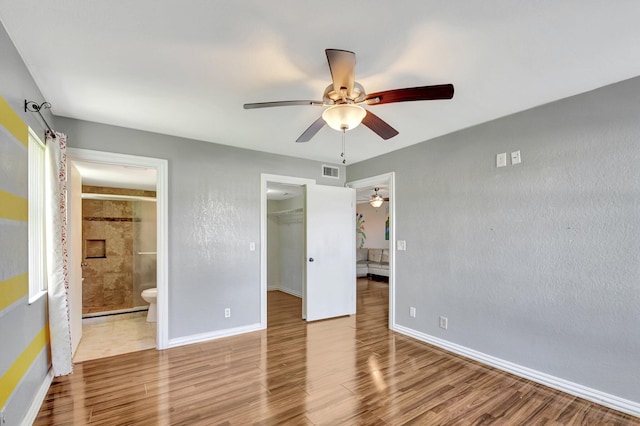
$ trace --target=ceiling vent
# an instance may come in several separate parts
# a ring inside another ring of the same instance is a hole
[[[333,178],[338,179],[339,177],[339,169],[340,168],[331,166],[323,165],[322,168],[322,176],[325,177]]]

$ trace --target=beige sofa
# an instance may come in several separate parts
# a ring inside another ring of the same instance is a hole
[[[357,256],[356,271],[358,277],[371,276],[378,276],[389,277],[389,249],[359,248],[357,250]]]

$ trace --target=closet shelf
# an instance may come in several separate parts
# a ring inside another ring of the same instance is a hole
[[[277,217],[295,215],[304,213],[303,212],[303,208],[298,208],[294,209],[290,209],[273,212],[268,213],[268,216]]]

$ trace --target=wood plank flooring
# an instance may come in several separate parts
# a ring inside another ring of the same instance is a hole
[[[640,419],[626,415],[485,366],[387,330],[388,284],[361,279],[358,283],[358,315],[306,324],[301,318],[301,300],[280,292],[268,293],[268,330],[160,351],[148,350],[76,364],[74,375],[54,379],[34,425],[278,425],[481,425],[640,425]]]

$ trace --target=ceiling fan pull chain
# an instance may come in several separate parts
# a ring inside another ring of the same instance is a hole
[[[342,163],[346,165],[346,161],[345,146],[345,137],[346,129],[343,128],[342,135],[342,151],[341,156],[343,159]]]

